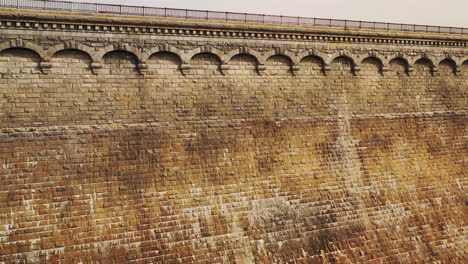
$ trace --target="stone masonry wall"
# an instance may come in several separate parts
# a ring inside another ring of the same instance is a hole
[[[447,263],[465,263],[468,245],[466,224],[468,132],[468,38],[461,36],[289,27],[244,24],[159,20],[152,21],[106,16],[75,16],[57,13],[0,10],[0,263]]]

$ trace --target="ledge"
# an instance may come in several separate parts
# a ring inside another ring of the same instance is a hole
[[[420,32],[408,32],[367,29],[346,29],[331,27],[326,27],[289,25],[260,24],[248,22],[216,21],[211,21],[188,19],[162,18],[153,17],[131,16],[104,14],[89,14],[30,10],[8,9],[0,9],[0,19],[12,21],[44,22],[67,23],[78,23],[88,25],[134,26],[135,27],[156,27],[196,29],[225,30],[230,30],[271,33],[286,34],[319,34],[331,36],[350,36],[405,39],[453,41],[458,42],[468,42],[468,36],[460,34],[428,33]]]

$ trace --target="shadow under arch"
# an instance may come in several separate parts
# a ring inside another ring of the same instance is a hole
[[[163,50],[159,50],[161,51],[158,51],[151,53],[147,59],[147,61],[150,61],[156,59],[154,58],[163,57],[170,57],[174,60],[172,60],[176,65],[180,66],[181,63],[182,65],[182,59],[179,55],[179,54],[169,51]]]
[[[355,60],[349,56],[345,55],[339,55],[330,60],[330,64],[331,70],[347,71],[349,70],[350,73],[356,74],[356,70],[357,68],[355,62]],[[338,70],[336,67],[337,63],[339,65],[343,65],[342,67],[338,67]],[[347,66],[348,68],[347,70],[346,68]]]
[[[427,68],[429,73],[433,76],[438,69],[434,64],[433,60],[429,59],[431,58],[424,57],[420,57],[416,59],[415,58],[413,66],[416,70],[414,71],[420,71],[424,69],[425,68]]]
[[[246,71],[258,72],[259,63],[258,59],[254,56],[250,54],[246,53],[239,53],[237,54],[236,54],[231,57],[230,58],[228,62],[229,64],[229,68],[232,68],[241,66],[241,70]]]
[[[27,58],[31,60],[30,62],[35,64],[34,69],[40,72],[41,70],[41,64],[43,64],[43,61],[40,55],[35,50],[27,48],[17,47],[11,47],[9,48],[5,48],[1,50],[0,51],[0,58],[3,57],[8,57]],[[17,65],[18,67],[19,63],[13,62],[14,63],[10,63],[14,66]],[[9,65],[8,69],[9,68],[16,68]],[[22,63],[21,66],[25,66]]]
[[[86,64],[86,69],[91,71],[92,70],[91,65],[93,61],[93,59],[89,53],[85,51],[79,49],[69,48],[65,48],[54,52],[50,58],[50,62],[51,62],[53,66],[52,68],[54,68],[62,62],[56,60],[61,56],[66,57],[75,58],[76,60],[76,54],[82,58],[78,59],[83,59],[85,64]],[[68,67],[68,64],[64,66]]]
[[[138,71],[139,59],[135,54],[129,51],[125,50],[121,50],[117,49],[118,50],[112,50],[105,53],[102,57],[102,63],[103,67],[109,67],[109,65],[114,65],[114,69],[120,69],[122,70],[126,68],[130,68],[131,67],[126,67],[123,65],[128,64],[129,64],[133,65],[132,70],[132,71],[136,72]]]
[[[265,59],[265,63],[266,63],[276,58],[278,59],[282,59],[288,62],[288,66],[290,66],[290,67],[294,65],[294,62],[292,58],[286,54],[278,53],[279,54],[274,54],[269,56]]]
[[[42,61],[42,57],[41,56],[36,50],[28,48],[20,47],[10,47],[8,48],[0,49],[0,56],[2,53],[6,53],[10,51],[22,51],[20,50],[26,51],[30,53],[34,54],[34,57],[38,58],[39,62]]]
[[[377,73],[383,74],[385,65],[381,58],[380,58],[376,56],[368,56],[359,61],[360,68],[366,64],[376,65],[377,71]]]
[[[190,62],[194,61],[194,60],[199,58],[202,57],[207,57],[214,58],[218,65],[224,64],[223,63],[223,61],[221,57],[217,54],[207,51],[205,52],[200,52],[192,55],[190,59]]]
[[[446,58],[441,60],[437,63],[437,67],[440,73],[441,72],[449,72],[453,74],[453,75],[457,75],[457,71],[460,70],[456,62],[456,61],[451,58]]]
[[[274,67],[279,67],[284,66],[282,67],[287,67],[287,71],[280,70],[284,73],[288,72],[294,74],[293,70],[293,66],[295,66],[293,59],[289,56],[285,54],[279,53],[268,56],[265,61],[265,65],[266,69]],[[276,69],[279,70],[278,68]]]
[[[388,63],[388,67],[392,70],[396,72],[398,74],[404,74],[409,75],[410,65],[407,59],[403,57],[395,57],[391,59],[390,59]],[[402,67],[402,70],[398,70],[399,65],[400,66]]]

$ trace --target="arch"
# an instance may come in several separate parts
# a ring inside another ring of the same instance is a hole
[[[258,64],[258,61],[256,57],[252,55],[244,53],[238,53],[240,54],[236,54],[230,58],[229,63],[228,65],[223,65],[221,67],[222,74],[226,70],[233,69],[237,69],[235,68],[240,66],[240,68],[239,69],[250,74],[251,70],[260,74],[267,68],[263,65]],[[238,61],[239,65],[233,63],[235,62],[232,61],[239,59]],[[261,68],[259,70],[259,67],[263,67]]]
[[[63,43],[59,44],[52,47],[47,50],[47,55],[49,60],[57,53],[64,50],[77,50],[85,53],[88,55],[92,62],[96,62],[100,60],[99,56],[93,48],[74,41],[70,41]]]
[[[330,62],[331,65],[334,61],[335,61],[339,59],[343,58],[350,61],[351,65],[351,70],[356,66],[355,62],[352,58],[345,55],[340,55],[342,56],[337,56],[333,58]]]
[[[176,53],[169,51],[159,50],[161,51],[158,51],[151,53],[147,59],[146,58],[146,62],[149,62],[152,57],[159,54],[168,54],[177,58],[177,65],[180,65],[182,62],[182,60],[180,56]]]
[[[262,57],[263,57],[265,62],[270,58],[274,56],[281,56],[285,57],[289,60],[291,65],[297,65],[299,61],[295,53],[291,52],[292,51],[282,49],[282,48],[277,47],[273,50],[272,50],[262,53]]]
[[[137,61],[137,63],[141,62],[142,55],[141,54],[140,49],[139,51],[136,47],[125,45],[112,45],[105,47],[98,51],[96,55],[99,59],[100,62],[104,56],[108,53],[115,51],[124,51],[128,52],[132,54],[136,57]]]
[[[437,60],[433,58],[432,58],[426,54],[422,54],[411,58],[410,63],[410,65],[414,65],[415,64],[419,61],[423,60],[427,60],[430,64],[432,68],[436,66],[437,65],[433,62]]]
[[[449,71],[455,75],[457,74],[457,71],[459,71],[459,67],[456,62],[456,61],[451,58],[446,58],[444,59],[438,60],[437,66],[439,69],[439,71],[444,72],[446,68],[444,67],[448,66],[449,67]]]
[[[148,49],[141,54],[141,60],[142,62],[146,62],[151,56],[157,53],[165,52],[174,54],[175,55],[179,58],[180,63],[184,63],[183,62],[182,50],[180,50],[174,47],[167,45],[161,45]]]
[[[28,49],[36,53],[42,61],[46,61],[47,56],[46,55],[44,49],[40,46],[33,43],[21,40],[14,40],[10,41],[4,42],[0,44],[0,52],[7,49],[15,48],[19,48]]]
[[[329,55],[322,52],[316,51],[305,51],[298,54],[297,55],[298,61],[299,63],[303,61],[305,58],[310,57],[314,57],[319,58],[322,64],[322,66],[326,65],[326,59]]]
[[[50,70],[51,73],[60,74],[87,74],[93,70],[90,66],[93,62],[89,54],[81,50],[70,48],[65,49],[61,49],[55,52],[54,53],[50,60],[51,65]]]
[[[329,57],[328,55],[328,61],[326,61],[327,66],[328,65],[332,63],[335,59],[343,57],[348,59],[350,60],[353,67],[357,66],[357,63],[359,60],[356,55],[346,51],[342,51],[330,55]]]
[[[374,55],[370,55],[372,56],[367,56],[359,60],[359,65],[362,66],[366,61],[370,61],[377,62],[377,72],[383,74],[385,68],[386,71],[386,66],[382,60],[382,59]]]
[[[378,62],[379,64],[380,69],[381,69],[386,66],[386,64],[384,60],[378,56],[376,55],[371,55],[367,56],[363,56],[358,62],[358,65],[360,65],[366,60],[374,60]]]
[[[0,52],[0,64],[2,65],[2,69],[0,69],[0,73],[13,73],[18,74],[22,73],[35,74],[42,71],[41,63],[44,63],[41,58],[39,54],[33,50],[28,48],[14,47],[3,49]],[[14,62],[8,61],[12,59],[14,60]],[[0,78],[3,76],[0,74]]]
[[[389,64],[393,61],[397,60],[402,61],[405,63],[406,70],[411,66],[413,65],[410,65],[410,61],[408,57],[403,55],[400,55],[395,57],[390,58],[388,62]]]
[[[393,63],[395,63],[402,62],[403,66],[403,71],[400,73],[404,73],[408,74],[409,72],[409,68],[410,66],[408,60],[402,57],[395,57],[391,59],[390,59],[388,63],[389,68]],[[395,72],[399,72],[398,70]]]
[[[223,60],[222,59],[219,55],[209,52],[201,52],[197,53],[190,57],[190,63],[196,56],[203,55],[209,55],[215,57],[219,65],[223,64]]]
[[[425,57],[418,56],[418,58],[413,60],[413,65],[423,61],[425,61],[429,62],[429,63],[431,67],[432,68],[437,65],[434,64],[434,61],[429,58]]]
[[[422,63],[423,64],[427,62],[428,66],[429,72],[431,75],[435,75],[438,70],[437,66],[435,64],[434,66],[434,61],[427,57],[423,56],[416,56],[418,57],[414,59],[413,67],[416,69],[417,67],[415,66]]]
[[[266,58],[265,62],[267,62],[270,58],[277,57],[285,58],[288,62],[290,67],[291,66],[295,64],[294,63],[293,59],[289,56],[284,54],[278,53],[279,54],[274,54],[267,57]]]
[[[262,55],[261,53],[249,48],[238,48],[240,49],[233,50],[227,53],[225,62],[228,63],[229,63],[234,56],[241,55],[247,55],[251,57],[256,61],[257,65],[263,65],[266,60]]]
[[[198,48],[191,50],[185,53],[183,57],[185,57],[186,61],[186,62],[190,62],[191,59],[195,56],[199,54],[211,54],[217,57],[220,63],[220,64],[224,64],[226,61],[225,54],[224,56],[223,52],[215,48],[209,47],[198,47]]]

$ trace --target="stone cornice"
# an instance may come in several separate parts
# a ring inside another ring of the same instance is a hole
[[[61,12],[54,12],[8,9],[0,9],[0,29],[8,28],[48,30],[83,31],[97,33],[122,33],[185,36],[183,37],[199,36],[210,38],[234,38],[312,42],[341,43],[355,43],[397,45],[432,46],[441,47],[468,47],[468,36],[453,34],[427,33],[369,30],[344,29],[324,27],[288,26],[280,25],[270,25],[250,23],[240,23],[221,21],[207,21],[180,19],[166,19],[109,15],[83,14],[73,14]]]

